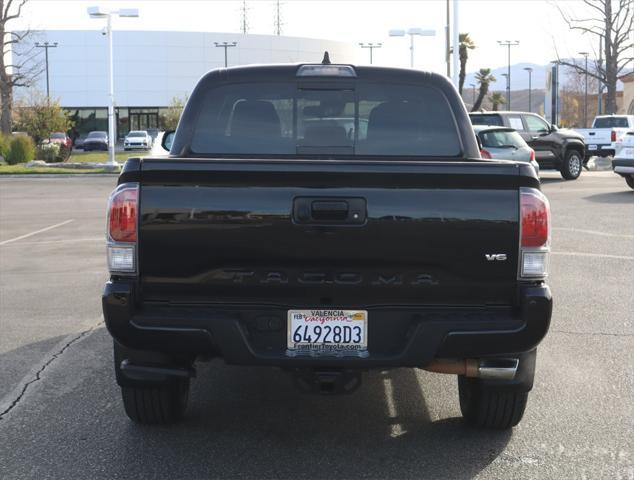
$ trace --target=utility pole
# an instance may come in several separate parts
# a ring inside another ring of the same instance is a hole
[[[584,128],[588,128],[588,60],[589,52],[579,52],[579,54],[585,57],[585,79],[584,100]]]
[[[603,83],[599,79],[598,86],[598,107],[597,114],[602,116],[603,110]],[[600,72],[602,67],[603,61],[603,35],[599,34],[600,39],[599,54],[598,66],[597,70]]]
[[[529,80],[528,110],[530,112],[532,112],[532,74],[533,68],[529,67],[525,67],[524,70],[528,72]]]
[[[506,46],[507,48],[508,61],[507,62],[507,76],[508,74],[507,81],[507,110],[511,110],[511,46],[515,46],[519,45],[519,41],[516,40],[512,41],[508,40],[500,41],[498,39],[497,43],[501,46]]]
[[[450,24],[450,0],[446,0],[446,25],[445,29],[446,33],[446,71],[447,77],[451,78],[451,55]]]
[[[54,48],[58,47],[58,43],[56,42],[53,43],[45,42],[42,44],[36,41],[35,46],[37,48],[44,48],[45,52],[46,86],[46,90],[47,100],[50,101],[49,75],[49,57],[48,52],[49,48]]]
[[[279,36],[281,35],[281,29],[282,25],[280,7],[280,1],[276,0],[276,12],[275,27],[276,35]]]
[[[248,32],[247,10],[248,11],[246,0],[243,0],[241,8],[241,30],[243,34],[247,34]]]
[[[214,42],[215,47],[220,48],[224,48],[224,65],[226,69],[228,65],[228,56],[227,52],[228,48],[235,47],[237,46],[237,42],[233,41],[235,42],[228,43],[230,42],[224,42],[220,43],[218,42]]]
[[[369,49],[370,57],[370,63],[372,66],[373,62],[373,51],[374,49],[378,49],[382,47],[382,43],[359,43],[360,47],[364,49]]]
[[[458,0],[453,0],[453,29],[452,33],[453,41],[452,74],[452,80],[455,87],[457,89],[459,85],[459,4]]]

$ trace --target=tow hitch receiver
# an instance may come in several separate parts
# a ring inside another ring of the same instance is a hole
[[[293,371],[293,380],[295,385],[299,390],[307,393],[332,394],[345,394],[354,392],[360,386],[362,382],[361,372],[354,370],[328,369],[299,369]]]

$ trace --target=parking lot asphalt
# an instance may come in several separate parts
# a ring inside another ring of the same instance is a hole
[[[367,373],[363,386],[350,396],[309,396],[293,390],[289,377],[277,370],[227,366],[219,359],[199,366],[185,422],[169,427],[139,427],[126,418],[114,380],[110,339],[101,321],[100,292],[106,278],[104,237],[106,198],[115,183],[115,177],[0,178],[0,478],[382,478],[615,478],[634,479],[634,252],[634,193],[612,172],[585,172],[578,181],[564,182],[554,172],[544,172],[543,188],[551,203],[554,224],[550,282],[555,303],[550,333],[539,348],[537,377],[523,422],[509,432],[480,431],[464,426],[460,418],[455,377],[404,369]]]

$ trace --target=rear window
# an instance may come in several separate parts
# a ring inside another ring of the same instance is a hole
[[[292,83],[246,83],[216,87],[209,91],[203,101],[191,144],[191,151],[197,154],[218,155],[246,154],[283,155],[313,154],[373,156],[427,156],[431,157],[458,156],[462,150],[456,124],[448,101],[439,90],[427,86],[360,83],[349,89],[303,89]]]
[[[65,139],[65,134],[63,133],[52,133],[50,136],[51,139]]]
[[[626,117],[604,117],[602,118],[596,118],[594,124],[593,128],[628,128],[628,121]]]
[[[527,145],[520,135],[516,131],[495,130],[491,131],[483,131],[478,134],[484,147],[497,148],[506,148],[511,147],[522,148],[527,146]]]
[[[472,125],[485,125],[500,126],[504,126],[503,120],[502,120],[501,116],[497,115],[488,115],[474,114],[470,114],[469,116],[471,120]]]

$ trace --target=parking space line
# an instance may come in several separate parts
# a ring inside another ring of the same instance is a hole
[[[33,246],[46,245],[65,244],[69,243],[90,242],[105,242],[105,236],[99,237],[92,237],[80,238],[57,240],[50,240],[27,242],[22,242],[17,246]]]
[[[0,246],[8,244],[26,238],[33,236],[37,234],[45,232],[65,225],[74,221],[74,219],[70,219],[63,222],[38,230],[31,232],[27,234],[0,242]]]
[[[584,233],[602,236],[611,237],[634,239],[634,235],[622,234],[618,234],[598,231],[581,229],[574,228],[560,227],[553,227],[553,230],[566,231]]]
[[[605,254],[594,253],[578,252],[561,252],[555,251],[550,253],[554,255],[570,256],[589,257],[606,258],[624,260],[634,260],[634,256],[628,256]]]

